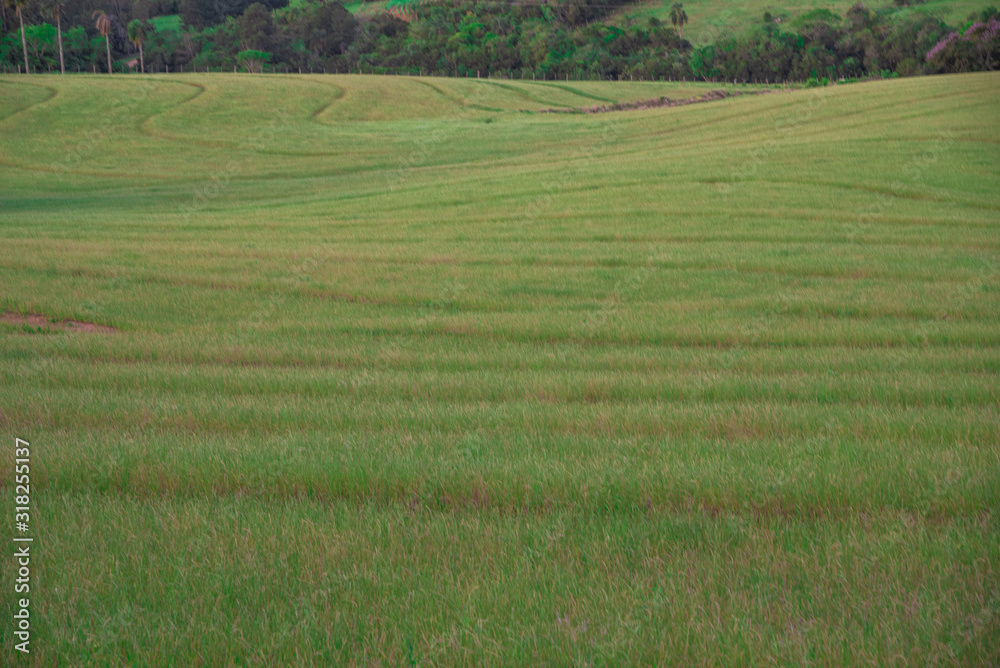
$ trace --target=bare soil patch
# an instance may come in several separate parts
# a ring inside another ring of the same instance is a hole
[[[709,102],[746,95],[758,95],[772,93],[773,89],[752,90],[743,92],[738,91],[730,92],[721,89],[708,91],[703,95],[685,99],[673,99],[666,97],[631,102],[627,102],[604,105],[597,105],[576,109],[561,109],[551,108],[539,110],[539,113],[584,113],[588,114],[647,109],[663,107],[676,107]]]
[[[53,321],[43,315],[35,314],[22,314],[10,312],[1,312],[0,317],[0,323],[29,327],[49,331],[77,331],[97,333],[113,333],[117,330],[109,326],[94,323],[72,320]]]

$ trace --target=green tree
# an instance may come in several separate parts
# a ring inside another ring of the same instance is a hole
[[[15,9],[20,22],[20,26],[25,67],[25,73],[29,75],[30,71],[28,57],[27,46],[22,11],[28,4],[28,0],[5,0],[6,6]]]
[[[315,56],[321,58],[331,57],[344,53],[353,40],[358,28],[358,23],[354,16],[339,2],[326,2],[305,18],[293,26],[292,34],[303,42],[306,48]]]
[[[141,73],[144,73],[144,43],[147,37],[154,29],[151,23],[145,20],[135,19],[128,24],[127,30],[130,41],[139,48]]]
[[[253,49],[248,49],[239,52],[237,55],[237,61],[241,63],[248,72],[253,73],[260,73],[263,69],[264,64],[270,61],[271,53]]]
[[[719,72],[714,63],[716,54],[714,45],[707,45],[700,48],[696,48],[691,54],[689,62],[690,68],[695,77],[700,77],[707,81],[712,80],[719,76]]]
[[[41,68],[47,69],[52,67],[53,61],[49,55],[55,51],[55,26],[44,22],[39,25],[29,25],[25,27],[26,42],[30,59],[34,64],[34,68],[36,72]]]
[[[288,0],[179,0],[177,7],[186,25],[199,29],[224,22],[227,17],[240,17],[250,5],[255,2],[261,2],[268,11],[288,6]]]
[[[65,9],[66,0],[46,0],[46,4],[48,11],[54,19],[56,23],[56,34],[59,53],[60,67],[61,74],[65,74],[65,65],[61,25],[61,19]]]
[[[237,31],[241,47],[246,50],[266,50],[270,48],[273,41],[276,29],[271,11],[261,3],[256,2],[248,6],[237,22]]]
[[[112,75],[112,63],[110,51],[110,42],[109,38],[111,29],[111,21],[109,16],[102,10],[95,10],[92,15],[95,20],[95,26],[100,33],[105,39],[106,45],[108,69],[108,73]]]
[[[675,2],[672,6],[669,13],[669,18],[673,26],[679,29],[679,35],[683,40],[683,27],[688,21],[688,16],[683,8],[683,4]]]

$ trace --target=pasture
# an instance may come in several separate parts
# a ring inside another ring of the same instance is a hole
[[[34,661],[47,665],[410,664],[987,664],[1000,662],[1000,273],[1000,77],[993,74],[907,79],[743,96],[692,106],[599,114],[536,112],[658,97],[687,98],[718,87],[700,84],[500,81],[368,76],[209,75],[0,77],[0,420],[4,500],[13,498],[14,437],[32,442]],[[2,622],[0,656],[13,661],[11,624]],[[0,617],[10,620],[16,596],[7,588]],[[57,325],[67,320],[114,328],[96,331]],[[8,557],[0,569],[9,584],[17,566]]]
[[[783,22],[795,24],[798,20],[818,10],[825,10],[841,17],[859,0],[795,0],[778,7],[768,0],[684,0],[683,5],[689,21],[683,28],[685,37],[695,44],[711,43],[726,33],[739,34],[762,23],[766,11]],[[919,13],[931,14],[950,24],[959,25],[973,12],[979,12],[988,5],[974,0],[925,0],[896,8],[891,0],[862,2],[869,9],[882,11],[891,10],[904,15]],[[674,0],[639,0],[614,12],[613,20],[620,25],[630,21],[644,21],[651,16],[669,24],[669,13]]]

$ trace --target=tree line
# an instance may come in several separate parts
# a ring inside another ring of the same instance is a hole
[[[8,71],[149,71],[212,70],[422,73],[431,75],[600,79],[618,78],[762,82],[808,81],[996,69],[1000,61],[1000,16],[995,8],[986,8],[953,27],[929,13],[899,11],[901,7],[921,0],[896,0],[893,6],[872,9],[859,2],[842,15],[826,10],[814,10],[794,19],[768,11],[741,33],[723,34],[710,44],[694,45],[683,37],[688,17],[681,2],[671,5],[667,19],[622,20],[617,26],[604,22],[615,9],[626,4],[621,0],[557,0],[531,3],[494,0],[428,0],[355,16],[336,0],[303,0],[291,6],[284,0],[4,0],[0,28],[0,64]]]

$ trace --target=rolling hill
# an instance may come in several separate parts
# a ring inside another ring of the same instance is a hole
[[[992,74],[917,78],[742,96],[699,105],[602,114],[537,113],[544,109],[702,94],[713,86],[654,83],[478,81],[413,77],[190,75],[0,77],[0,423],[7,438],[31,441],[34,543],[32,617],[39,663],[161,665],[413,663],[474,664],[815,663],[990,663],[998,660],[1000,456],[1000,236],[1000,77]],[[13,662],[10,624],[1,624],[2,654]],[[4,559],[0,571],[11,583],[16,561]],[[5,472],[13,468],[14,446],[2,450]]]

